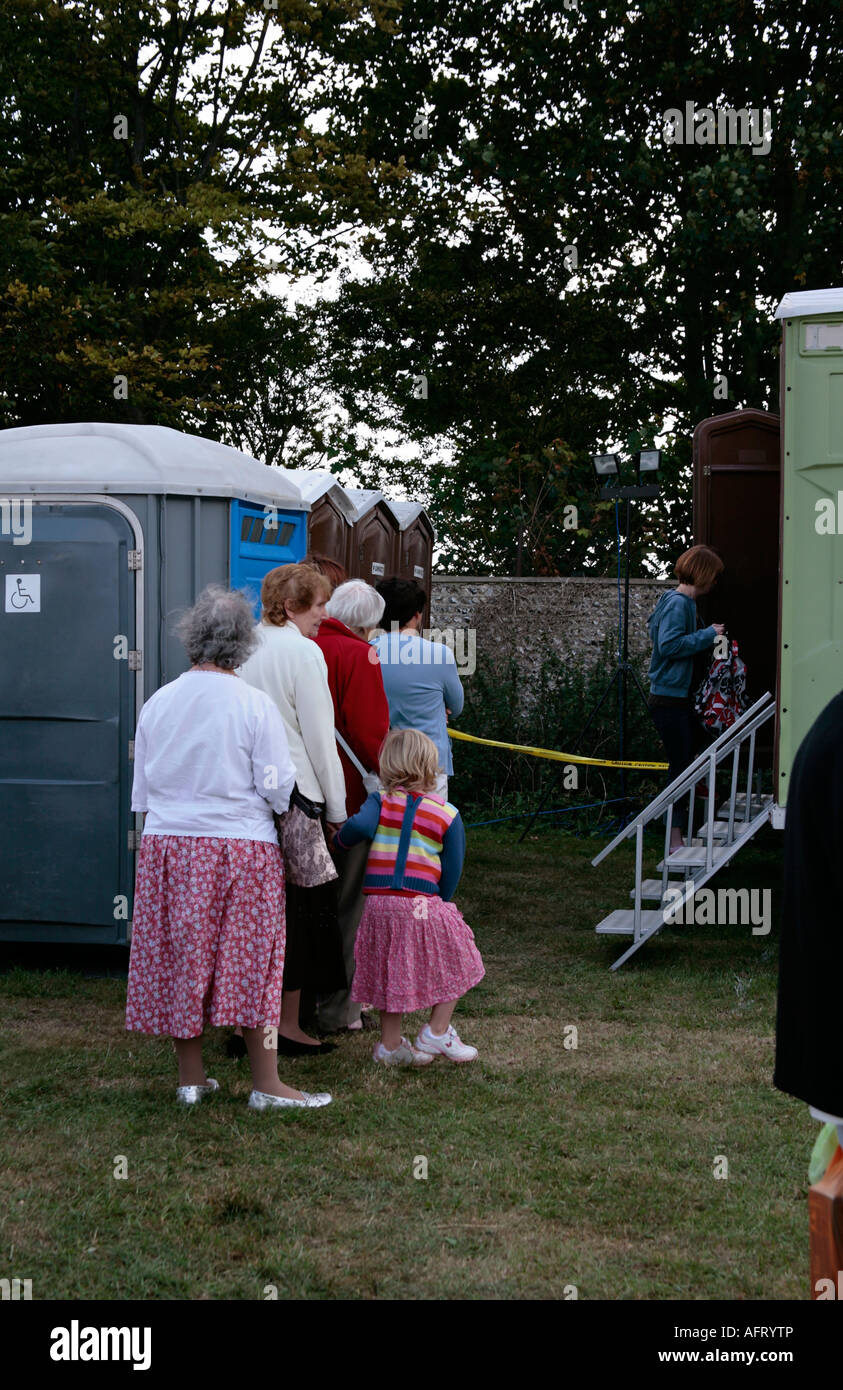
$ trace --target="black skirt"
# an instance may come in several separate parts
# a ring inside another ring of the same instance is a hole
[[[317,994],[330,993],[348,988],[337,912],[338,892],[337,879],[314,887],[306,888],[286,882],[286,940],[283,985],[283,991],[303,990]]]
[[[843,1116],[843,1053],[840,1024],[843,977],[843,747],[843,693],[833,698],[808,732],[795,757],[789,781],[784,838],[784,879],[774,1085],[829,1114]]]

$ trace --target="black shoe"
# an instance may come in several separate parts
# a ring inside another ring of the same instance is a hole
[[[226,1041],[225,1051],[227,1056],[234,1059],[239,1059],[247,1055],[247,1049],[245,1041],[242,1036],[233,1033]]]
[[[363,1032],[374,1031],[377,1027],[376,1017],[370,1014],[361,1014],[361,1027],[355,1028],[346,1026],[336,1029],[326,1029],[320,1026],[317,1031],[321,1037],[338,1037],[348,1035],[357,1036]]]
[[[304,1044],[287,1038],[279,1034],[277,1041],[277,1052],[279,1056],[293,1057],[304,1056],[318,1056],[325,1055],[336,1050],[336,1044],[324,1042],[317,1045]]]

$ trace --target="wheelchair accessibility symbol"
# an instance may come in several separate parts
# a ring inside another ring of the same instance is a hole
[[[41,599],[40,588],[41,576],[33,574],[5,575],[5,609],[6,613],[23,612],[41,612]]]

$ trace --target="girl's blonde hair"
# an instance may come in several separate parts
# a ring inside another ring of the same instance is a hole
[[[439,768],[439,755],[437,747],[427,735],[416,729],[393,729],[387,735],[381,748],[379,760],[380,777],[385,789],[390,792],[399,785],[413,792],[431,791],[436,782]]]

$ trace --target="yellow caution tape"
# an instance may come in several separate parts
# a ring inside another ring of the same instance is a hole
[[[642,761],[622,761],[601,759],[523,745],[503,742],[475,736],[448,727],[448,733],[450,737],[488,746],[502,748],[542,758],[566,762],[625,769],[667,770],[668,764],[664,762]]]

